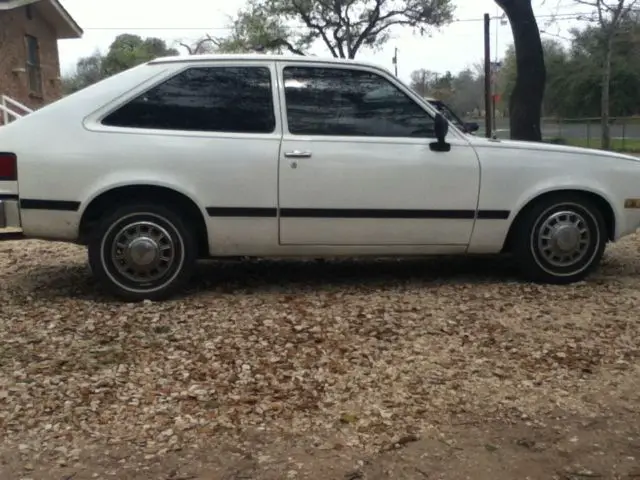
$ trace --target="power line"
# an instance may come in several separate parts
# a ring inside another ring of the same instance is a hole
[[[201,31],[206,30],[210,31],[215,30],[231,30],[231,27],[215,26],[203,26],[201,27],[83,27],[83,31],[103,31],[116,30],[120,31],[125,30],[178,30],[182,31],[195,30]],[[585,16],[591,16],[593,12],[583,13],[561,13],[541,15],[536,16],[536,19],[574,20],[583,20]],[[452,20],[449,24],[479,22],[483,22],[483,17],[476,18],[465,18]],[[303,26],[289,27],[293,30],[302,30],[308,28]],[[501,17],[493,17],[494,20]]]
[[[637,29],[620,29],[615,32],[611,40],[611,42],[617,46],[627,44],[632,45],[636,45],[639,40],[640,42],[640,31]],[[544,30],[540,30],[541,35],[565,41],[571,43],[574,47],[579,44],[579,40],[576,38],[572,38],[550,32]]]
[[[575,13],[557,13],[553,14],[537,15],[536,18],[537,20],[544,19],[573,20],[579,20],[586,16],[592,15],[592,12],[585,12],[579,13],[573,12]],[[469,18],[465,19],[456,19],[450,23],[473,22],[481,22],[485,19],[481,18]],[[492,17],[494,20],[501,17]]]

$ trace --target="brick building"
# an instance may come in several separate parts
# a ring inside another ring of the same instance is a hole
[[[0,97],[4,95],[31,108],[36,109],[61,97],[60,65],[57,40],[82,37],[82,30],[58,0],[0,0]],[[0,125],[2,122],[2,115],[0,115]]]

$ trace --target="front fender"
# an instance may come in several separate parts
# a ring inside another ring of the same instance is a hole
[[[619,204],[615,201],[613,196],[608,190],[605,185],[592,178],[576,177],[572,175],[571,177],[552,178],[536,183],[524,191],[519,197],[510,215],[509,221],[511,225],[520,212],[535,199],[545,194],[569,190],[586,192],[597,195],[604,199],[610,206],[614,214],[616,229],[615,236],[618,237],[620,225],[623,212]]]

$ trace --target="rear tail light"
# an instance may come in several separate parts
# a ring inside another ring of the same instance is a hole
[[[0,152],[0,181],[17,181],[17,156],[12,153],[4,153]]]

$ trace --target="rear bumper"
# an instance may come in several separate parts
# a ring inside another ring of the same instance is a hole
[[[17,229],[21,228],[21,224],[19,204],[18,200],[0,200],[0,229]]]

